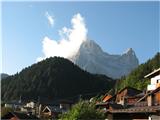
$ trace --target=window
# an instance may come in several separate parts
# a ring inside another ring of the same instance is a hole
[[[123,100],[123,96],[121,96],[121,100]]]

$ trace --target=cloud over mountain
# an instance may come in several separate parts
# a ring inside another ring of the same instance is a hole
[[[59,35],[61,39],[59,40],[50,39],[49,37],[45,36],[42,42],[43,48],[43,52],[44,56],[37,58],[37,61],[40,61],[46,58],[57,56],[66,58],[70,60],[74,63],[76,64],[83,69],[91,73],[100,74],[104,74],[108,76],[116,79],[128,74],[134,69],[138,66],[139,62],[133,49],[128,49],[124,54],[118,55],[113,55],[106,52],[101,49],[101,48],[95,41],[87,39],[87,33],[88,31],[86,27],[85,21],[81,14],[77,13],[72,17],[71,22],[71,28],[64,27],[60,30],[59,31]]]
[[[81,43],[87,39],[87,30],[84,18],[83,18],[79,12],[72,17],[71,22],[72,27],[70,28],[64,27],[60,30],[59,31],[59,35],[61,39],[59,40],[50,39],[49,37],[45,36],[42,42],[43,46],[43,52],[44,56],[42,57],[37,58],[37,61],[39,61],[46,58],[53,56],[58,56],[66,58],[70,57],[76,53],[79,50]]]

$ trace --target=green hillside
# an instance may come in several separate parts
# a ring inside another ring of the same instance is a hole
[[[101,93],[99,92],[110,90],[114,85],[115,81],[103,75],[94,75],[87,72],[81,69],[70,61],[66,59],[58,57],[53,57],[55,58],[49,58],[22,70],[21,72],[14,75],[10,76],[5,79],[2,79],[1,86],[1,96],[2,100],[15,100],[19,99],[20,95],[23,99],[37,99],[38,95],[40,98],[55,99],[63,99],[68,98],[73,96],[82,95],[93,93]]]
[[[146,75],[156,69],[160,67],[160,53],[158,53],[151,59],[150,59],[145,63],[140,65],[127,76],[126,77],[122,77],[119,81],[118,79],[115,86],[115,91],[117,91],[125,87],[125,86],[129,86],[142,90],[146,89],[147,85],[151,82],[145,78],[143,77]]]

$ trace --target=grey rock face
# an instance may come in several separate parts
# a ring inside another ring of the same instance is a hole
[[[86,41],[82,43],[79,50],[75,55],[70,58],[69,59],[73,62],[79,66],[83,69],[89,72],[99,74],[104,74],[110,77],[115,78],[119,78],[122,76],[129,74],[133,69],[137,67],[139,63],[135,53],[133,49],[131,48],[129,48],[126,52],[121,55],[111,55],[108,53],[104,52],[98,44],[97,44],[92,40],[86,40]]]

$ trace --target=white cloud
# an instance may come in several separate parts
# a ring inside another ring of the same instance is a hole
[[[46,18],[47,16],[48,21],[52,28],[54,25],[54,21],[55,23],[54,16],[51,16],[47,11],[45,14]]]
[[[72,27],[71,28],[63,27],[60,31],[59,29],[60,40],[53,40],[47,37],[48,36],[44,37],[44,38],[42,42],[43,46],[43,49],[44,57],[41,57],[37,58],[37,61],[41,61],[41,60],[46,58],[49,57],[58,56],[66,58],[68,58],[75,54],[79,49],[79,48],[83,41],[87,40],[87,31],[88,31],[86,27],[84,19],[81,15],[80,13],[76,13],[71,20],[71,23]]]

